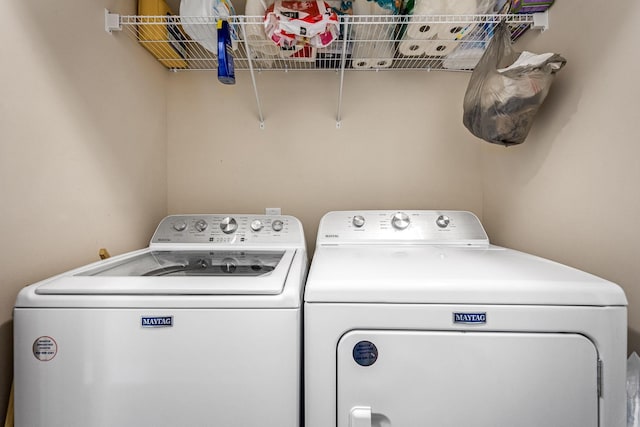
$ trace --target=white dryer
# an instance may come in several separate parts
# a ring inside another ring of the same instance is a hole
[[[581,271],[547,260],[490,244],[481,223],[472,213],[457,211],[368,211],[327,213],[320,223],[316,247],[305,290],[305,427],[404,427],[427,426],[450,427],[468,426],[481,427],[625,427],[626,318],[626,297],[619,286]]]
[[[302,225],[292,216],[233,215],[181,215],[167,217],[159,224],[148,248],[98,262],[26,287],[18,295],[14,311],[15,383],[15,427],[62,426],[66,427],[219,426],[255,427],[269,424],[281,427],[300,426],[302,321],[302,292],[307,270],[307,258]]]

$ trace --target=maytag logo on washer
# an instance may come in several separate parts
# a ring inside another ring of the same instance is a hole
[[[474,313],[462,312],[453,312],[453,319],[454,323],[463,324],[486,324],[486,312],[478,312]]]
[[[173,316],[143,316],[141,319],[141,326],[147,328],[173,327]]]

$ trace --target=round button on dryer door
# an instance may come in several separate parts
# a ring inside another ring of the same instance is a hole
[[[221,221],[220,226],[221,230],[226,234],[230,234],[234,233],[237,229],[238,227],[237,222],[234,218],[230,217],[226,217]]]
[[[200,219],[202,220],[198,220],[195,224],[195,227],[198,232],[203,232],[208,227],[208,223],[204,220]]]
[[[264,225],[263,225],[262,221],[258,220],[254,220],[250,225],[251,229],[256,232],[262,230]]]
[[[437,226],[441,228],[447,228],[450,223],[450,219],[448,216],[444,215],[440,215],[437,219],[436,222]]]
[[[272,229],[277,232],[282,231],[284,225],[282,220],[274,220],[272,223]]]
[[[361,215],[357,215],[353,217],[352,224],[357,228],[361,228],[365,223],[365,218]]]
[[[403,230],[407,228],[408,227],[410,223],[410,219],[408,215],[407,214],[402,212],[398,212],[393,215],[391,221],[393,227],[399,230]]]

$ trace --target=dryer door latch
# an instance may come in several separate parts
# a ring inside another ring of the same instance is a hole
[[[371,420],[371,407],[355,407],[351,409],[350,418],[350,427],[372,427]]]

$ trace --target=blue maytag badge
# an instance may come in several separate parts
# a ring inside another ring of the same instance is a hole
[[[174,326],[173,325],[173,316],[143,316],[141,319],[141,326],[149,328],[170,327]]]
[[[453,322],[459,324],[486,324],[486,312],[476,312],[472,313],[468,312],[453,312]]]

